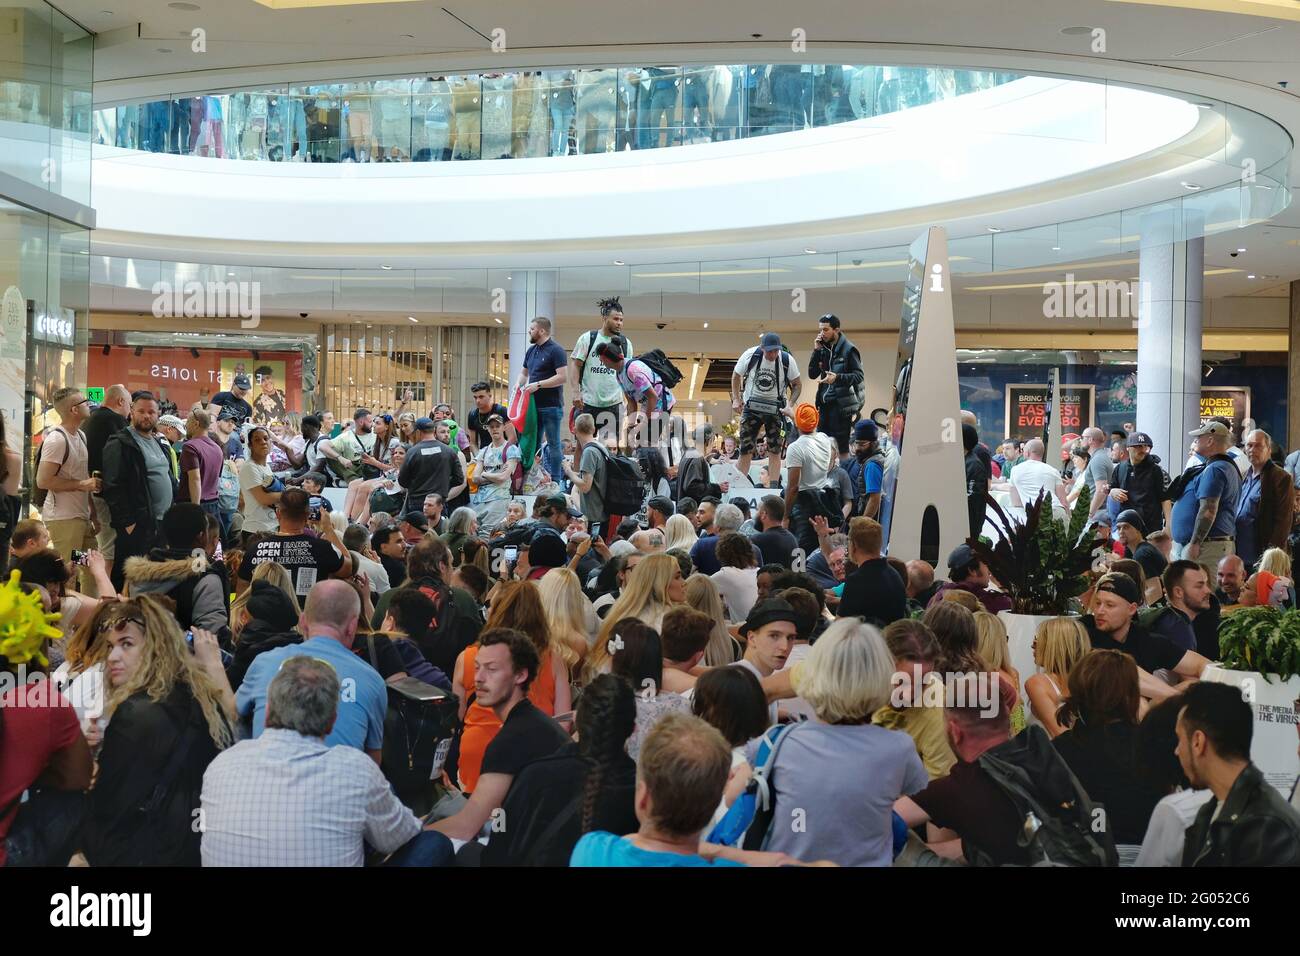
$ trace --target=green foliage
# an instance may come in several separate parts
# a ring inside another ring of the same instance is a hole
[[[1221,664],[1231,670],[1259,672],[1266,675],[1277,674],[1284,681],[1300,672],[1300,610],[1292,609],[1285,610],[1264,606],[1243,608],[1223,616],[1218,631]]]
[[[994,546],[981,539],[967,539],[976,556],[988,564],[993,576],[1008,593],[1015,613],[1039,615],[1062,615],[1068,613],[1072,599],[1083,593],[1089,584],[1087,575],[1092,563],[1092,540],[1079,542],[1088,517],[1091,494],[1085,485],[1075,503],[1068,528],[1053,518],[1050,497],[1047,492],[1025,507],[1024,523],[1013,522],[990,495],[988,499],[997,516],[1002,538]]]

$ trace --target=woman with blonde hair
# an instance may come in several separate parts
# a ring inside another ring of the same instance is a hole
[[[689,552],[699,539],[697,529],[687,516],[679,514],[670,516],[664,527],[665,537],[664,551],[669,551],[679,549]]]
[[[1290,558],[1284,550],[1280,548],[1272,547],[1265,550],[1259,561],[1258,570],[1271,573],[1279,577],[1292,578],[1292,563]]]
[[[587,657],[584,669],[584,684],[609,670],[611,654],[607,646],[615,625],[624,618],[636,618],[657,631],[661,628],[664,615],[674,605],[686,602],[685,584],[678,561],[671,555],[659,553],[644,557],[629,575],[625,586],[605,617],[593,648]]]
[[[536,583],[527,581],[501,582],[496,586],[484,631],[496,628],[511,628],[527,635],[537,651],[540,661],[537,677],[530,684],[527,697],[539,709],[550,716],[569,713],[572,707],[569,671],[563,660],[564,647],[553,637]],[[469,794],[473,791],[477,783],[485,750],[501,729],[502,723],[492,710],[468,699],[474,683],[478,644],[474,644],[459,653],[453,671],[453,691],[459,699],[464,728],[459,743],[458,773],[460,788]]]
[[[1021,685],[1019,674],[1010,662],[1009,638],[1005,625],[999,617],[981,609],[974,614],[978,632],[978,654],[987,670],[1000,672],[1016,690],[1017,703],[1010,716],[1012,736],[1019,733],[1027,726],[1023,703],[1020,699]]]
[[[571,674],[576,673],[581,662],[588,652],[593,635],[587,629],[589,602],[583,592],[577,574],[567,568],[552,568],[536,582],[551,632],[552,643]]]
[[[224,676],[216,636],[196,629],[190,646],[168,607],[151,595],[105,604],[93,620],[95,635],[102,640],[109,689],[104,716],[111,718],[104,732],[97,781],[90,793],[82,839],[85,856],[92,866],[150,865],[199,866],[201,828],[193,826],[193,808],[199,806],[204,771],[217,754],[233,742],[234,697]]]
[[[1054,739],[1067,729],[1059,723],[1057,717],[1061,705],[1068,696],[1068,676],[1078,662],[1092,650],[1089,635],[1080,619],[1072,617],[1055,617],[1038,624],[1032,646],[1035,663],[1041,671],[1025,680],[1025,690],[1030,706],[1026,719],[1027,724],[1038,724]]]
[[[727,631],[722,600],[716,584],[710,577],[701,573],[694,573],[686,581],[686,605],[706,615],[714,622],[701,664],[711,667],[725,666],[733,663],[740,658],[740,646]]]
[[[772,827],[767,850],[787,853],[804,862],[828,860],[843,866],[890,866],[893,857],[892,812],[896,799],[925,789],[929,780],[912,738],[906,733],[872,724],[872,715],[890,701],[895,660],[879,630],[857,618],[843,618],[826,628],[800,666],[799,694],[813,709],[818,720],[795,724],[786,729],[769,771],[775,794],[774,819],[835,820],[833,827]]]

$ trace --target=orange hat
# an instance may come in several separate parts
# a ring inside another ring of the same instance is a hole
[[[817,428],[819,421],[819,413],[814,405],[807,403],[801,403],[794,409],[794,422],[801,433],[811,433]]]

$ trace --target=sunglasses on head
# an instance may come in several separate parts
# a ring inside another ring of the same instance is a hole
[[[113,632],[115,633],[125,629],[128,624],[135,624],[143,629],[146,625],[142,619],[134,617],[124,617],[111,620],[102,621],[97,628],[97,633]]]

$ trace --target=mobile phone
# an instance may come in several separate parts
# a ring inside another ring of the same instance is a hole
[[[322,505],[322,497],[314,495],[309,498],[309,519],[314,522],[319,521],[321,517]]]
[[[83,567],[87,566],[89,556],[90,552],[75,549],[71,551],[71,561],[78,566]]]
[[[506,561],[513,564],[518,560],[518,546],[508,546],[504,548],[504,554]]]
[[[187,630],[184,635],[186,643],[190,650],[194,653],[194,635],[192,630]]]

